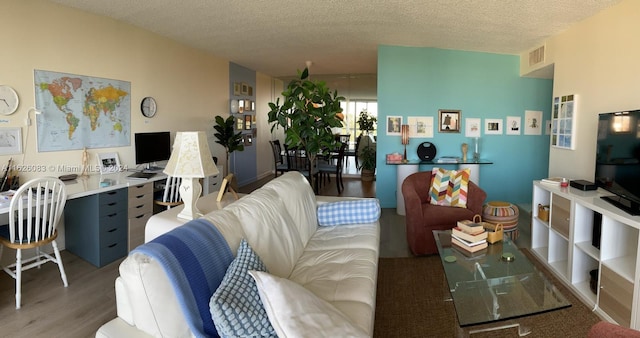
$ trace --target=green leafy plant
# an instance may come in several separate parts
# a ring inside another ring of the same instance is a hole
[[[367,134],[371,131],[375,130],[375,126],[377,121],[376,117],[372,116],[366,111],[361,111],[359,115],[359,117],[357,121],[359,128],[363,133],[367,133]]]
[[[216,124],[214,126],[215,131],[214,135],[217,139],[216,142],[225,148],[226,156],[226,168],[225,177],[230,172],[230,163],[229,158],[231,153],[235,151],[244,151],[244,144],[241,131],[236,133],[234,129],[235,117],[230,115],[226,120],[220,116],[216,116],[215,119]]]
[[[310,81],[308,71],[306,67],[303,71],[298,71],[298,78],[291,81],[282,93],[283,99],[282,105],[279,97],[275,103],[269,102],[268,122],[273,124],[271,128],[272,133],[277,126],[283,127],[285,131],[285,138],[284,143],[290,148],[296,147],[304,149],[311,164],[315,162],[316,157],[320,154],[326,154],[329,149],[335,149],[338,142],[334,136],[331,128],[342,127],[342,110],[339,102],[345,98],[337,95],[337,91],[331,92],[324,81]]]
[[[369,146],[367,146],[362,148],[360,153],[361,167],[363,169],[372,171],[376,169],[376,152],[373,147]]]

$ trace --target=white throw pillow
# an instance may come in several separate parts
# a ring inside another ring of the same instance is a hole
[[[293,338],[302,337],[368,337],[364,330],[352,324],[346,316],[331,304],[315,295],[300,285],[287,279],[278,277],[265,272],[255,271],[248,271],[256,282],[259,294],[270,321],[279,338],[289,337]]]

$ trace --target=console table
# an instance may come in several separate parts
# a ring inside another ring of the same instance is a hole
[[[418,172],[421,165],[428,166],[438,166],[447,167],[452,166],[458,169],[470,169],[470,180],[479,186],[480,182],[480,165],[486,165],[494,163],[486,160],[457,162],[455,163],[440,163],[432,161],[410,160],[406,162],[396,161],[386,161],[386,165],[393,165],[397,166],[397,186],[396,193],[397,203],[396,212],[400,215],[405,215],[405,211],[404,200],[402,194],[402,184],[406,177],[413,173]]]

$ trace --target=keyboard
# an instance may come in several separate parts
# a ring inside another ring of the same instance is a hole
[[[148,179],[153,177],[157,174],[156,173],[148,172],[135,172],[127,176],[130,178]]]

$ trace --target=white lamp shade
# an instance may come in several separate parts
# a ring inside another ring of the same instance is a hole
[[[177,132],[170,158],[163,172],[168,175],[173,176],[187,178],[202,178],[218,174],[219,172],[213,160],[208,144],[206,134],[202,131],[196,132]]]

